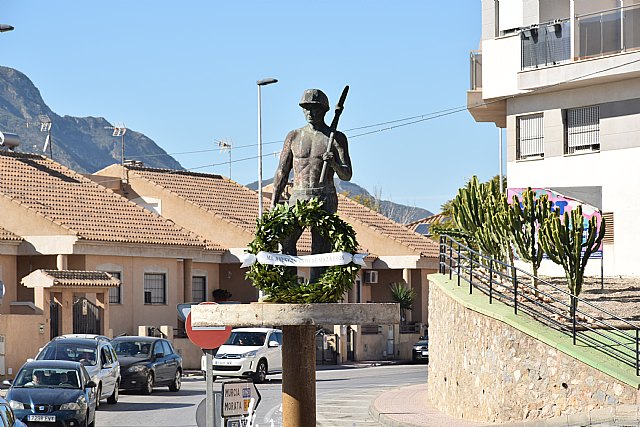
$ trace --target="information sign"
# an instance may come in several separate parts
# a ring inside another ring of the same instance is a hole
[[[226,382],[222,384],[222,416],[225,418],[235,417],[248,415],[252,415],[261,400],[261,396],[258,391],[253,382],[249,381],[240,381],[238,382]]]

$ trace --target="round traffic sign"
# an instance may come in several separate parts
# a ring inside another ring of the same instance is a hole
[[[192,342],[203,349],[214,349],[220,347],[227,340],[231,333],[232,328],[227,326],[213,327],[199,328],[193,329],[191,322],[191,311],[186,317],[185,328],[187,335]],[[217,304],[214,302],[203,302],[198,305],[207,304]]]

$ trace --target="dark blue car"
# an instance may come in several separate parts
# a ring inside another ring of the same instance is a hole
[[[79,362],[46,360],[36,360],[24,364],[19,371],[8,392],[6,398],[16,417],[29,426],[89,427],[94,425],[95,421],[96,395],[94,389],[96,385],[90,378],[85,368]]]

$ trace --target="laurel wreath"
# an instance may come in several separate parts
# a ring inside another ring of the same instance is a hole
[[[298,201],[291,207],[281,204],[268,211],[257,222],[256,238],[248,245],[248,252],[255,255],[260,251],[271,252],[279,252],[278,245],[298,227],[305,228],[313,227],[324,237],[330,239],[333,252],[347,252],[355,255],[358,248],[355,230],[336,215],[326,212],[323,208],[323,203],[314,197],[308,201]],[[345,265],[328,267],[318,280],[312,283],[297,276],[294,268],[256,263],[252,264],[245,277],[252,281],[253,285],[265,293],[264,301],[283,303],[331,303],[340,301],[346,291],[351,289],[360,266],[353,263]]]

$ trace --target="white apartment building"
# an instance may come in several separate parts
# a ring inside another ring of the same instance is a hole
[[[480,50],[471,53],[471,89],[468,93],[468,109],[477,122],[494,122],[498,128],[506,128],[508,186],[549,188],[600,208],[607,222],[602,268],[605,275],[640,276],[640,210],[640,0],[482,0],[482,35]],[[600,274],[601,262],[589,262],[588,273]]]

